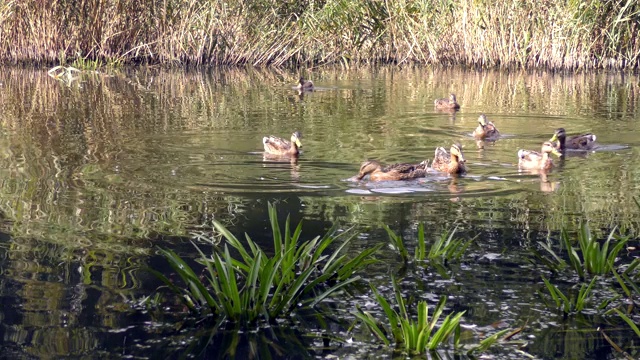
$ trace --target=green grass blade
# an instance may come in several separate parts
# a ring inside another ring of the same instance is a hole
[[[482,340],[478,345],[473,347],[467,351],[467,355],[471,356],[474,353],[481,353],[487,350],[494,344],[505,334],[512,329],[504,329]]]
[[[415,254],[415,259],[421,261],[425,260],[426,256],[426,242],[424,230],[424,224],[420,223],[418,227],[418,246],[416,247]]]
[[[614,309],[615,312],[631,327],[638,337],[640,337],[640,330],[633,320],[631,319],[618,309]]]
[[[557,294],[556,292],[557,288],[549,282],[546,278],[542,277],[543,281],[545,284],[552,298],[555,302],[557,307],[560,308],[562,304],[561,300]]]
[[[283,254],[283,243],[280,229],[277,218],[277,212],[274,206],[270,203],[268,203],[268,212],[272,231],[274,250],[276,254]]]
[[[390,342],[385,335],[385,331],[378,324],[375,318],[369,313],[362,310],[359,305],[356,305],[357,312],[354,315],[361,320],[374,335],[379,339],[384,342],[385,346],[390,346]]]
[[[394,248],[399,254],[405,263],[408,262],[409,258],[408,251],[404,244],[403,240],[401,236],[397,235],[386,225],[384,225],[384,229],[385,229]]]
[[[337,284],[331,287],[324,292],[319,295],[318,294],[310,304],[311,307],[313,307],[330,295],[351,283],[352,283],[361,279],[358,275],[357,277],[351,278],[343,282]]]
[[[252,256],[247,253],[244,247],[240,241],[223,225],[216,220],[214,220],[213,223],[214,228],[225,238],[228,244],[238,251],[243,259],[248,263],[252,257]]]

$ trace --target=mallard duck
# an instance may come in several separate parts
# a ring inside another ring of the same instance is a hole
[[[290,141],[285,140],[281,138],[273,136],[263,137],[263,141],[264,149],[265,153],[276,155],[281,155],[296,156],[299,154],[299,150],[302,146],[300,140],[301,136],[300,132],[296,131],[292,133]]]
[[[534,170],[550,170],[554,165],[552,159],[548,156],[551,153],[557,156],[561,156],[561,153],[555,148],[553,142],[547,141],[542,144],[541,152],[520,149],[518,152],[518,156],[519,160],[518,164],[520,168]]]
[[[306,80],[302,77],[301,76],[298,83],[295,87],[296,89],[306,91],[313,91],[314,87],[314,85],[312,81],[310,80]]]
[[[428,161],[426,160],[418,164],[414,164],[402,163],[394,164],[384,167],[377,161],[373,160],[369,160],[362,163],[359,174],[354,177],[358,180],[362,180],[368,174],[371,181],[382,181],[407,180],[424,177],[427,172]]]
[[[442,98],[444,99],[436,99],[434,102],[436,109],[454,109],[456,110],[460,108],[460,105],[457,103],[455,94],[451,93],[448,99]]]
[[[478,119],[479,126],[475,129],[473,134],[476,139],[495,139],[499,137],[500,133],[492,122],[488,121],[485,114],[481,114]]]
[[[567,139],[566,137],[565,128],[559,128],[555,130],[553,137],[549,141],[555,144],[555,147],[562,152],[564,152],[567,150],[590,150],[595,147],[596,135],[589,133],[573,136]]]
[[[449,154],[444,148],[440,147],[435,150],[434,158],[431,165],[431,168],[439,171],[446,172],[453,175],[456,174],[462,174],[466,173],[465,161],[463,154],[461,145],[457,143],[451,146]]]

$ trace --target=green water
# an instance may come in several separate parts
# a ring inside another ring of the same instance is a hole
[[[307,75],[316,83],[317,91],[300,95],[292,89],[298,73],[248,70],[162,71],[155,69],[124,70],[107,74],[86,73],[72,80],[50,78],[45,70],[4,69],[0,76],[0,209],[2,215],[0,245],[1,346],[13,356],[48,356],[150,357],[184,353],[201,331],[193,328],[194,339],[175,329],[175,319],[132,311],[128,301],[151,293],[160,284],[145,269],[149,265],[169,274],[170,270],[156,252],[156,246],[170,247],[189,259],[196,255],[188,240],[211,235],[211,219],[219,220],[238,233],[245,232],[268,245],[267,201],[277,204],[281,218],[290,213],[294,221],[304,219],[306,237],[316,236],[334,224],[359,234],[350,251],[356,252],[388,240],[383,224],[404,235],[412,247],[418,223],[424,223],[430,237],[457,226],[461,238],[478,237],[461,262],[451,266],[449,277],[429,272],[404,275],[407,293],[435,304],[439,295],[450,295],[451,309],[467,310],[464,322],[472,339],[481,339],[495,328],[525,326],[520,338],[528,343],[524,350],[540,358],[597,358],[618,356],[595,330],[596,325],[611,324],[613,336],[625,350],[638,353],[636,336],[623,324],[600,319],[564,319],[544,305],[535,290],[543,289],[540,275],[550,276],[547,269],[532,262],[531,249],[540,250],[539,240],[559,250],[559,231],[586,222],[601,237],[617,226],[625,234],[637,237],[640,217],[633,197],[639,195],[640,89],[639,77],[613,73],[562,75],[540,72],[482,72],[420,68],[338,69],[315,70]],[[435,147],[448,147],[454,142],[462,143],[469,174],[458,179],[435,173],[412,182],[348,182],[365,159],[375,159],[384,163],[417,162],[433,157]],[[543,176],[517,170],[517,149],[538,149],[561,126],[570,134],[590,131],[598,135],[598,150],[555,160],[558,168]],[[264,159],[261,142],[264,135],[289,136],[294,130],[302,132],[303,151],[297,161]],[[371,346],[372,336],[360,328],[354,335],[337,325],[331,329],[336,337],[355,338],[353,343],[331,346],[324,354],[377,357],[392,351]],[[398,273],[403,262],[386,246],[377,256],[385,262],[363,276],[389,293],[389,276]],[[478,145],[471,135],[481,112],[496,124],[502,135],[497,142]],[[432,100],[455,93],[462,109],[455,113],[435,111]],[[323,342],[316,339],[308,343],[299,356],[322,356],[316,350]],[[630,262],[639,252],[631,246],[618,263]],[[349,312],[362,298],[340,304]],[[498,356],[515,356],[511,347],[504,347]],[[240,344],[241,353],[250,352],[248,343]],[[320,332],[315,324],[305,331]]]

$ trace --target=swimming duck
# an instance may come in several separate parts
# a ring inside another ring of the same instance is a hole
[[[473,134],[476,139],[495,139],[499,137],[500,133],[492,122],[488,121],[485,114],[481,114],[478,119],[479,126],[475,129]]]
[[[355,176],[355,179],[360,180],[368,174],[371,181],[381,181],[408,180],[423,177],[427,174],[428,159],[418,164],[414,164],[402,163],[394,164],[384,167],[377,161],[373,160],[369,160],[362,163],[359,174]]]
[[[431,166],[431,168],[439,171],[446,172],[453,175],[466,173],[465,161],[463,154],[461,145],[457,143],[451,146],[449,154],[444,148],[440,147],[435,150],[435,154]]]
[[[460,108],[460,105],[457,103],[455,94],[451,93],[448,99],[442,98],[444,99],[436,99],[434,102],[436,109],[454,109],[456,110]]]
[[[296,89],[306,91],[313,91],[314,89],[314,85],[312,81],[310,80],[306,80],[302,77],[301,76],[298,83],[295,87]]]
[[[551,153],[557,156],[563,155],[557,150],[552,142],[547,141],[542,144],[541,152],[520,149],[518,152],[519,163],[518,164],[521,169],[540,170],[550,170],[554,165],[552,159],[548,156]]]
[[[296,131],[292,133],[290,141],[285,140],[281,138],[273,136],[263,137],[263,142],[265,154],[266,153],[274,155],[295,156],[299,155],[299,148],[302,147],[300,140],[301,136],[300,132]]]
[[[566,137],[565,128],[559,128],[555,130],[553,137],[549,141],[555,144],[555,147],[564,153],[567,149],[572,150],[590,150],[595,147],[596,135],[589,133],[573,136],[567,139]]]

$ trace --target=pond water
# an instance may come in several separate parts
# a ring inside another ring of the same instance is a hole
[[[638,339],[625,323],[587,313],[567,319],[545,305],[538,292],[546,292],[541,277],[551,273],[531,255],[544,243],[559,251],[562,227],[574,232],[583,221],[601,238],[615,227],[634,238],[616,264],[627,263],[638,256],[639,209],[633,198],[640,193],[640,83],[638,77],[619,73],[573,74],[449,70],[422,68],[315,69],[304,73],[317,84],[314,92],[299,94],[291,88],[300,74],[294,72],[235,69],[196,71],[164,71],[151,68],[79,74],[74,78],[53,79],[46,71],[6,68],[0,74],[0,208],[1,212],[0,255],[0,348],[8,357],[116,357],[229,356],[224,345],[238,341],[237,358],[264,351],[261,357],[391,357],[394,352],[375,344],[367,330],[347,331],[351,323],[278,329],[268,337],[281,339],[278,347],[251,332],[238,340],[231,334],[216,335],[215,344],[201,350],[210,333],[200,325],[182,326],[181,313],[132,309],[131,301],[153,293],[160,283],[146,268],[172,274],[156,247],[168,247],[190,260],[198,255],[190,243],[212,235],[211,222],[216,218],[237,234],[245,232],[261,244],[270,244],[267,203],[275,203],[281,220],[290,214],[294,222],[304,219],[303,238],[317,236],[335,224],[358,234],[349,251],[355,253],[389,240],[384,225],[403,235],[413,251],[418,224],[423,223],[430,240],[455,227],[460,238],[476,238],[461,260],[451,265],[444,274],[427,268],[404,273],[398,253],[386,246],[376,256],[384,261],[362,277],[389,296],[391,275],[402,277],[403,292],[434,305],[440,295],[449,295],[448,310],[467,310],[462,322],[474,342],[499,329],[523,327],[518,345],[492,350],[497,358],[521,358],[520,349],[538,358],[594,359],[621,358],[595,328],[601,326],[625,351],[638,355]],[[403,182],[348,181],[366,158],[388,163],[417,162],[432,158],[435,148],[456,142],[462,143],[469,174],[458,179],[434,172],[421,179]],[[589,132],[597,134],[598,149],[556,160],[557,169],[542,175],[517,170],[517,149],[538,149],[561,126],[570,134]],[[263,158],[262,136],[288,136],[295,130],[302,132],[303,151],[297,160]],[[482,112],[503,134],[497,141],[478,144],[471,135]],[[456,94],[462,109],[454,113],[434,110],[433,101],[452,92]],[[361,293],[341,306],[350,322],[355,305],[373,301],[365,285]],[[321,333],[328,332],[337,339],[324,348]],[[560,277],[558,281],[567,288],[578,280]]]

